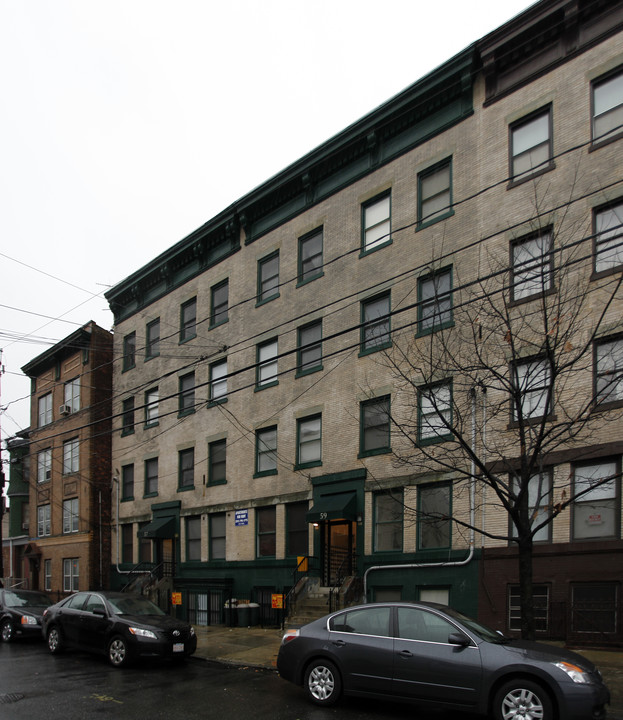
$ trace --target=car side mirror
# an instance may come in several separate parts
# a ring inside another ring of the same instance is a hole
[[[106,610],[103,608],[95,607],[92,614],[103,617],[107,617],[108,616]]]
[[[454,632],[449,634],[448,641],[449,644],[456,645],[462,647],[466,647],[470,645],[471,641],[469,637],[463,633],[459,632]]]

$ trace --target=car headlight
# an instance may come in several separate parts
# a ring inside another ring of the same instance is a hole
[[[153,639],[157,639],[156,634],[152,631],[146,629],[134,627],[128,627],[129,631],[134,635],[138,637]]]
[[[33,616],[26,615],[22,615],[21,620],[21,624],[24,625],[37,625],[37,621],[35,617]]]
[[[563,671],[572,679],[574,683],[585,684],[590,684],[592,681],[590,675],[581,668],[571,663],[562,661],[555,663],[555,666]]]
[[[195,634],[195,630],[193,626],[190,626],[190,637],[193,637]]]

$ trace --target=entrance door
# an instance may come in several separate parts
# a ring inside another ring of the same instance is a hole
[[[166,577],[170,577],[174,575],[174,540],[171,538],[156,538],[154,543],[155,557],[155,562],[156,566],[162,565],[162,576]]]
[[[340,583],[345,577],[354,573],[356,566],[355,558],[356,552],[356,523],[344,519],[326,521],[323,526],[323,586],[333,586]]]

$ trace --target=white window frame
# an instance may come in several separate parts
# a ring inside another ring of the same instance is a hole
[[[548,230],[511,241],[511,260],[512,280],[511,284],[512,300],[517,301],[525,300],[546,293],[552,289],[552,232]]]
[[[63,561],[63,588],[64,592],[75,592],[79,590],[79,558],[65,558]]]
[[[595,343],[595,399],[598,404],[605,405],[623,401],[623,336],[599,341]]]
[[[66,475],[79,472],[80,462],[80,442],[78,438],[74,438],[63,443],[63,474]]]
[[[587,464],[578,465],[574,467],[574,486],[573,491],[576,498],[573,503],[572,524],[572,540],[579,541],[590,539],[611,539],[620,537],[620,519],[619,504],[620,466],[617,460],[609,459]],[[578,494],[585,489],[589,490],[578,498]],[[602,484],[597,484],[603,480]]]
[[[52,448],[45,448],[37,453],[37,480],[39,484],[50,480],[52,471]]]
[[[436,384],[420,387],[418,394],[419,407],[418,440],[422,442],[438,441],[451,437],[452,415],[452,381],[444,381]]]
[[[51,535],[51,505],[49,504],[39,505],[37,509],[37,518],[38,522],[37,533],[37,537],[46,537]]]
[[[145,394],[145,425],[154,425],[159,423],[159,388],[156,387],[147,391]]]
[[[612,271],[623,266],[623,200],[605,207],[594,210],[594,243],[595,273]]]
[[[63,534],[77,533],[79,530],[79,498],[72,498],[70,499],[63,500]]]
[[[543,172],[552,166],[552,108],[548,106],[510,125],[510,146],[511,180],[516,181],[528,178],[535,174]]]
[[[362,223],[363,227],[362,238],[363,252],[368,252],[391,242],[391,193],[385,193],[385,194],[362,205]]]
[[[227,360],[223,360],[212,365],[210,371],[210,400],[213,402],[223,401],[227,396]]]
[[[550,383],[550,369],[546,360],[542,358],[534,358],[530,360],[518,362],[513,365],[511,371],[513,375],[512,385],[517,388],[520,394],[521,408],[518,408],[514,397],[512,402],[513,410],[513,421],[517,422],[521,419],[531,421],[550,414],[552,399],[549,395]]]
[[[606,141],[623,133],[623,70],[596,81],[592,85],[592,136],[593,144]],[[598,124],[604,124],[606,128],[597,128]],[[607,122],[602,123],[603,119]]]
[[[72,413],[78,412],[80,409],[80,376],[72,380],[65,383],[64,390],[64,403],[70,407]]]
[[[257,387],[263,387],[276,384],[278,381],[278,339],[272,339],[257,346]]]
[[[51,391],[42,396],[38,400],[38,427],[42,427],[49,424],[53,421],[53,416],[52,405],[53,397]]]

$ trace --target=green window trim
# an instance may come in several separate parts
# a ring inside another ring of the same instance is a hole
[[[183,303],[180,307],[180,324],[179,343],[182,344],[189,341],[197,336],[196,330],[197,314],[197,298],[195,297]]]
[[[211,300],[210,313],[209,330],[228,322],[229,300],[229,280],[227,279],[211,287]]]
[[[454,215],[453,202],[453,180],[452,157],[445,159],[418,173],[417,180],[417,225],[416,230],[421,230]],[[446,186],[445,181],[446,168],[448,177]],[[441,189],[436,185],[441,182]],[[440,207],[438,203],[445,203]]]
[[[178,491],[189,490],[194,489],[195,485],[194,475],[195,457],[194,448],[188,448],[178,452]]]
[[[322,466],[322,414],[315,414],[317,415],[308,416],[297,420],[296,451],[296,457],[295,470]],[[310,434],[309,439],[305,439],[304,434]],[[317,451],[314,450],[316,445],[318,446]],[[313,426],[317,425],[317,431]],[[305,426],[309,426],[306,430]],[[310,457],[307,461],[306,457]]]
[[[418,278],[417,292],[418,314],[417,337],[422,337],[454,326],[453,309],[453,266],[447,266]],[[432,282],[434,294],[425,293],[425,288]],[[439,285],[447,280],[448,289],[442,288],[439,293]],[[433,308],[432,323],[430,314],[426,312],[429,308]]]
[[[323,226],[301,236],[298,241],[297,284],[297,288],[323,276],[324,272],[323,266],[324,260],[324,235]]]
[[[392,344],[391,333],[391,295],[388,291],[362,301],[360,307],[361,316],[360,331],[360,357],[389,348]],[[384,312],[376,312],[375,305],[379,310],[384,308]]]
[[[255,467],[254,478],[278,474],[278,458],[277,454],[278,442],[277,425],[263,428],[256,431],[255,455]]]
[[[392,209],[391,190],[387,190],[372,198],[361,205],[361,245],[360,258],[368,255],[393,243],[391,227]]]
[[[226,459],[226,439],[222,439],[216,441],[210,442],[208,448],[208,485],[213,486],[227,483]]]
[[[297,329],[297,368],[295,377],[300,377],[314,373],[323,370],[322,339],[322,320],[307,324]],[[309,341],[304,340],[305,336],[309,337],[318,335],[317,339],[313,338]],[[313,361],[317,354],[317,361]]]
[[[453,439],[453,433],[445,428],[446,432],[434,434],[434,426],[432,422],[426,421],[426,425],[429,429],[426,435],[422,433],[425,426],[424,418],[434,418],[434,415],[440,416],[438,422],[441,426],[445,425],[440,410],[444,413],[449,413],[448,425],[453,426],[453,388],[451,380],[447,380],[418,387],[418,423],[417,438],[419,447],[447,441]],[[444,388],[448,388],[448,400],[444,402]],[[432,398],[433,402],[428,401]]]
[[[360,431],[359,458],[367,457],[391,452],[391,397],[387,395],[369,399],[360,403]],[[381,433],[386,441],[378,445],[378,438]],[[385,422],[379,421],[382,416],[386,418]]]
[[[276,299],[280,296],[279,273],[279,251],[275,251],[258,261],[257,273],[257,298],[256,307]]]
[[[452,483],[440,482],[427,485],[423,485],[418,488],[417,510],[418,514],[417,531],[417,551],[447,550],[452,548],[452,504],[453,500],[452,491]],[[423,531],[437,532],[443,543],[431,546],[429,539],[423,540]],[[438,518],[428,517],[428,513],[440,514]],[[444,509],[440,511],[435,507],[435,503],[442,505]],[[440,493],[447,493],[447,499]]]

